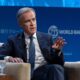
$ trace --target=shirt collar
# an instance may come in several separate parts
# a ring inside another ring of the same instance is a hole
[[[24,34],[25,38],[29,38],[29,35],[28,34],[24,32]],[[34,33],[33,36],[33,38],[36,38],[36,33]]]

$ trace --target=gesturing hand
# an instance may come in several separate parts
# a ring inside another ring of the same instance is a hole
[[[56,49],[57,50],[63,49],[62,48],[65,43],[66,44],[65,38],[64,40],[62,37],[58,37],[52,46],[52,48]]]

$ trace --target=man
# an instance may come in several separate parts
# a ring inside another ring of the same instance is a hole
[[[27,62],[31,63],[31,68],[32,72],[31,73],[31,80],[64,80],[64,71],[63,67],[64,63],[63,54],[62,55],[61,49],[63,46],[65,42],[64,39],[59,37],[54,43],[53,45],[52,37],[49,35],[44,33],[38,32],[37,31],[36,15],[35,12],[33,8],[28,8],[27,7],[19,9],[18,13],[17,14],[17,18],[20,25],[24,32],[21,33],[14,37],[10,37],[7,41],[8,42],[4,44],[0,49],[0,53],[1,57],[3,54],[3,56],[5,55],[4,59],[9,62],[17,62],[15,63],[23,62]]]

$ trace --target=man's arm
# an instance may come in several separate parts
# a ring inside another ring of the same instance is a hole
[[[13,44],[11,40],[9,38],[6,43],[3,44],[0,48],[0,60],[6,60],[8,62],[14,62],[19,63],[24,61],[20,58],[16,57],[15,58],[11,55],[14,53],[13,47]]]
[[[63,45],[67,43],[65,41],[62,37],[58,37],[58,39],[56,39],[56,41],[52,44],[51,49],[52,47],[51,52],[51,56],[53,56],[53,63],[56,64],[64,65],[64,57],[62,51]],[[54,54],[53,55],[53,53],[54,53]]]
[[[3,44],[0,48],[0,59],[4,59],[5,56],[10,56],[10,54],[12,50],[12,46],[10,45],[12,45],[10,40],[7,40],[7,42]]]

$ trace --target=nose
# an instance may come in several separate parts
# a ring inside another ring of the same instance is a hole
[[[32,20],[30,22],[32,26],[34,23],[34,21]]]

